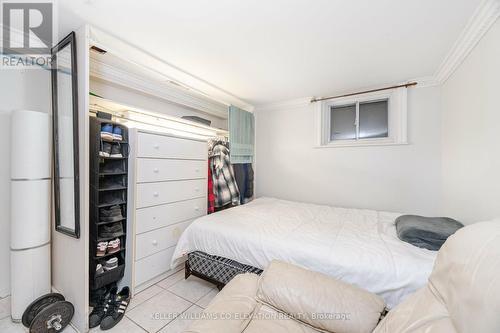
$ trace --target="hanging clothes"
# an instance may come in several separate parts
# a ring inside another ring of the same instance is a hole
[[[230,204],[234,206],[240,204],[240,193],[235,179],[234,172],[230,159],[229,150],[226,145],[217,143],[212,148],[210,159],[210,167],[212,174],[214,198],[214,208],[223,207]]]
[[[215,202],[214,196],[213,185],[213,181],[211,169],[210,164],[210,159],[208,162],[208,192],[207,196],[208,200],[207,205],[207,214],[209,214],[214,213],[215,209],[214,200]]]
[[[233,164],[234,173],[237,184],[240,191],[240,203],[243,204],[248,202],[252,200],[253,198],[254,187],[253,183],[254,179],[254,174],[253,169],[251,163],[246,163],[242,164]]]

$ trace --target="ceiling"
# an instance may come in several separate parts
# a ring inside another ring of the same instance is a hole
[[[481,0],[423,0],[413,1],[391,0],[240,0],[195,0],[159,1],[147,0],[135,1],[113,0],[59,0],[59,20],[62,30],[74,29],[86,22],[96,26],[195,76],[252,104],[257,105],[310,96],[323,96],[338,92],[433,75],[458,37]]]

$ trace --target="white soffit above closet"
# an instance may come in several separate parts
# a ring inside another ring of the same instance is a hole
[[[169,1],[72,0],[59,2],[60,23],[72,28],[76,24],[90,23],[207,82],[252,104],[261,104],[307,96],[318,96],[346,90],[433,75],[457,39],[481,0],[426,0],[412,1],[390,0],[308,0],[236,1],[228,0],[206,1],[197,0]]]
[[[228,105],[233,104],[248,109],[254,109],[251,106],[233,101],[226,104],[217,101],[213,98],[196,90],[190,88],[179,84],[160,72],[144,67],[132,62],[127,61],[125,57],[121,58],[116,56],[109,52],[103,54],[92,51],[90,54],[90,77],[101,80],[150,95],[197,110],[225,119],[227,119],[228,113]]]

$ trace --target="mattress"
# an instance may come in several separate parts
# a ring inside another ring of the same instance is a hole
[[[179,265],[188,253],[198,251],[236,261],[242,264],[264,269],[272,260],[277,259],[332,276],[377,294],[384,298],[389,309],[401,302],[410,294],[425,285],[434,263],[436,252],[415,247],[398,239],[394,222],[401,214],[369,210],[343,208],[294,202],[272,198],[259,198],[250,203],[199,218],[190,225],[181,236],[175,250],[172,260],[172,266]]]

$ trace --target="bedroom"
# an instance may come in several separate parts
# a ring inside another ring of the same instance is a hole
[[[500,115],[496,101],[500,91],[497,79],[500,69],[500,4],[499,0],[379,1],[213,1],[60,1],[34,3],[2,1],[0,147],[4,160],[0,165],[0,332],[86,332],[371,332],[409,332],[413,324],[416,332],[499,332],[499,283],[500,189],[498,138]],[[51,26],[50,42],[42,38],[36,23]],[[24,35],[22,10],[30,20]],[[32,42],[39,47],[41,38],[45,51],[29,49]]]

